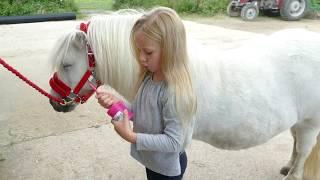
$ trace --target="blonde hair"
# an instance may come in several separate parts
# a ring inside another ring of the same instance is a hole
[[[189,61],[187,52],[186,35],[185,29],[182,21],[176,12],[170,8],[162,7],[158,7],[153,9],[148,13],[144,15],[136,21],[131,32],[131,44],[137,61],[140,66],[140,68],[137,86],[134,93],[136,94],[147,72],[145,68],[144,69],[139,61],[139,52],[135,44],[134,34],[138,31],[142,32],[150,39],[159,43],[162,51],[161,68],[170,91],[175,95],[175,105],[184,130],[186,129],[192,119],[197,107],[196,97],[190,73]]]

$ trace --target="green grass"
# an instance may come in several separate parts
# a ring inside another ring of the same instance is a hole
[[[75,0],[75,2],[81,11],[82,10],[112,10],[112,0]]]

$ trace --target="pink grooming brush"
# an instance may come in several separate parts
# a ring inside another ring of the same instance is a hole
[[[107,112],[108,115],[112,117],[113,120],[119,120],[123,119],[124,113],[123,113],[126,108],[128,112],[128,117],[131,121],[132,120],[133,114],[133,113],[128,110],[128,109],[122,101],[119,101],[113,104],[112,105]]]
[[[120,102],[117,102],[111,105],[111,106],[108,111],[107,109],[107,114],[113,118],[111,119],[118,121],[123,119],[124,114],[124,110],[127,109],[128,113],[128,117],[130,121],[131,119],[132,121],[133,113],[128,110],[128,109],[122,101],[118,101]],[[95,91],[97,90],[95,86],[89,81],[89,86]]]

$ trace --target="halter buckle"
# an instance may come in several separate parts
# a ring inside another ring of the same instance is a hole
[[[69,99],[64,98],[62,99],[63,101],[64,102],[59,104],[62,106],[66,106],[71,105],[74,101],[71,99]]]
[[[71,93],[66,97],[62,99],[63,101],[63,103],[59,103],[63,106],[65,106],[70,105],[74,103],[76,98],[79,98],[81,102],[82,99],[78,96],[78,95],[73,92],[69,92]]]

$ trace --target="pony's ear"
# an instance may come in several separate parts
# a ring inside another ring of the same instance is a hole
[[[85,47],[87,42],[87,38],[85,33],[81,31],[76,31],[75,34],[73,41],[73,43],[77,48],[81,49]]]

